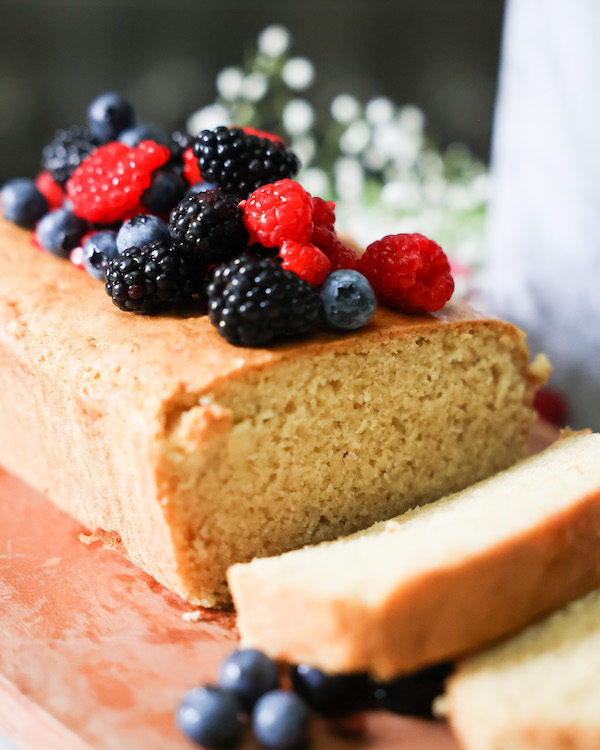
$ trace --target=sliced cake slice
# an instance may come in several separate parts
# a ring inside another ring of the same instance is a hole
[[[600,435],[588,433],[568,436],[538,455],[465,490],[348,537],[274,557],[233,566],[227,574],[238,613],[238,625],[244,645],[261,648],[274,657],[310,664],[330,672],[368,671],[383,679],[463,654],[518,629],[600,585]]]
[[[591,593],[505,643],[462,663],[448,686],[444,707],[465,750],[596,750],[600,744],[600,589]]]

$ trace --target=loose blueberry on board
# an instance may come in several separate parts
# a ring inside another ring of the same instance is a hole
[[[241,708],[235,695],[231,692],[218,687],[208,686],[194,688],[186,693],[176,712],[175,723],[184,734],[193,741],[207,748],[226,748],[231,746],[239,740],[242,731]]]
[[[68,258],[71,252],[79,243],[86,229],[86,223],[69,210],[62,208],[46,214],[37,225],[36,234],[40,245],[47,250],[60,257]]]
[[[171,138],[163,129],[156,125],[152,124],[141,124],[124,130],[118,136],[119,141],[130,147],[136,147],[142,140],[150,140],[162,145],[171,146]]]
[[[320,290],[320,294],[323,306],[323,312],[325,320],[331,327],[343,330],[356,330],[367,324],[376,310],[377,304],[374,292],[365,276],[356,271],[348,270],[339,270],[332,273],[327,277]]]
[[[308,707],[301,697],[292,692],[281,690],[273,690],[262,696],[257,703],[252,714],[252,725],[255,736],[264,747],[280,750],[291,750],[302,746],[307,740],[310,715]]]
[[[333,675],[327,674],[318,669],[305,665],[300,665],[291,669],[291,680],[294,691],[301,696],[312,709],[326,716],[333,717],[347,716],[373,708],[373,686],[367,675],[363,673],[358,673]]]
[[[267,692],[275,689],[278,685],[278,671],[276,663],[260,651],[252,649],[236,650],[222,662],[219,668],[218,682],[221,687],[235,693],[244,709],[249,712],[261,696]]]
[[[92,101],[88,109],[88,125],[93,137],[103,144],[116,139],[122,131],[133,127],[135,123],[135,113],[133,107],[117,93],[110,92],[101,95]]]
[[[82,264],[85,269],[93,278],[104,281],[106,280],[106,270],[109,260],[118,256],[118,251],[116,243],[117,232],[111,231],[101,231],[93,234],[88,237],[83,246]]]
[[[179,202],[182,198],[185,190],[183,181],[179,176],[172,172],[158,171],[153,177],[150,186],[145,190],[140,199],[142,204],[151,211],[158,214],[168,214]]]
[[[0,190],[0,197],[2,212],[5,219],[24,227],[32,227],[48,210],[48,202],[35,185],[33,180],[26,178],[16,178],[5,183]]]
[[[389,682],[373,682],[373,690],[376,708],[400,714],[420,717],[429,719],[433,718],[433,701],[443,692],[445,680],[449,677],[453,670],[452,664],[448,662],[443,662],[408,675],[403,675]]]
[[[119,253],[123,253],[128,248],[136,246],[141,247],[155,241],[162,240],[169,241],[169,231],[167,225],[157,216],[140,214],[123,223],[118,232],[116,242]]]

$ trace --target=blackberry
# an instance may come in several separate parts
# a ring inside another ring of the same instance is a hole
[[[56,131],[52,140],[42,149],[42,168],[50,172],[53,178],[59,185],[64,186],[77,167],[97,148],[98,143],[87,128],[76,126],[66,129],[60,129]]]
[[[146,314],[162,312],[174,306],[189,303],[193,295],[201,290],[204,268],[192,254],[173,249],[162,239],[141,247],[129,247],[117,257],[108,262],[106,274],[107,282],[105,287],[114,304],[122,310]]]
[[[286,148],[283,143],[277,142],[251,134],[246,134],[241,128],[229,128],[222,126],[213,131],[207,130],[202,131],[194,143],[194,154],[197,158],[201,174],[204,180],[218,184],[222,192],[235,194],[242,198],[248,197],[254,190],[263,185],[295,176],[299,169],[300,163],[297,156]]]
[[[307,282],[303,281],[293,272],[282,269],[278,261],[271,259],[254,259],[248,256],[242,256],[231,263],[217,267],[208,286],[209,312],[210,320],[224,338],[232,344],[253,347],[270,345],[280,339],[308,334],[320,316],[320,299]]]
[[[169,229],[172,245],[183,250],[196,252],[207,264],[223,263],[241,254],[248,245],[249,235],[243,220],[243,212],[238,206],[238,199],[232,195],[223,194],[217,191],[206,191],[185,197],[173,210],[170,216]]]

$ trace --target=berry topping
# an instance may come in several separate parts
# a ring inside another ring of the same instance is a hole
[[[379,301],[409,313],[430,312],[440,310],[453,294],[454,283],[446,255],[436,243],[420,234],[398,234],[387,236],[369,245],[359,261],[358,269],[369,281]]]
[[[274,183],[263,186],[254,191],[244,203],[244,221],[250,233],[251,243],[257,242],[267,247],[280,246],[285,240],[294,240],[301,243],[308,242],[313,232],[313,200],[309,193],[298,183],[290,179],[284,179]]]
[[[565,396],[559,391],[551,388],[543,388],[536,392],[534,398],[533,407],[541,418],[559,427],[566,427],[569,420],[569,410],[568,403]]]
[[[48,171],[44,170],[39,173],[35,179],[35,185],[45,198],[48,204],[48,208],[51,210],[62,207],[65,197],[65,193],[62,187],[56,182]]]
[[[32,227],[48,210],[48,203],[46,199],[32,180],[25,178],[16,178],[5,183],[0,190],[0,198],[3,215],[5,219],[24,227]]]
[[[162,220],[155,216],[151,215],[137,215],[123,223],[117,234],[116,243],[119,253],[123,253],[127,248],[135,246],[141,247],[155,241],[160,240],[169,241],[169,234],[167,225]]]
[[[151,184],[141,196],[141,203],[150,211],[157,214],[168,214],[178,203],[183,197],[185,188],[182,179],[178,175],[173,172],[165,171],[157,171],[153,176]]]
[[[317,245],[322,249],[323,253],[327,256],[331,264],[331,271],[336,271],[342,269],[356,270],[358,267],[359,260],[354,250],[345,245],[335,236],[329,244],[323,245]]]
[[[301,697],[292,692],[281,690],[273,690],[260,698],[253,711],[252,720],[253,731],[257,739],[264,747],[285,750],[303,746],[307,739],[310,714],[307,706]]]
[[[36,234],[39,244],[47,250],[63,258],[68,258],[71,252],[79,243],[86,229],[86,223],[66,208],[61,208],[47,214],[37,223]]]
[[[94,278],[104,281],[106,280],[106,271],[108,262],[119,255],[116,242],[117,233],[113,231],[100,231],[87,236],[83,244],[82,253],[82,264],[84,269]]]
[[[151,173],[167,161],[170,155],[169,149],[149,141],[143,141],[135,150],[117,141],[100,147],[76,169],[67,184],[67,193],[73,204],[74,212],[79,216],[95,223],[111,223],[124,217],[130,211],[137,206],[142,195],[151,182]]]
[[[243,126],[241,129],[248,135],[252,135],[275,142],[283,144],[283,139],[279,136],[275,134],[255,128],[251,126]]]
[[[318,669],[305,665],[299,665],[291,670],[291,681],[294,691],[300,695],[313,710],[330,717],[340,717],[370,709],[373,705],[372,685],[367,675],[363,673],[341,674],[327,674]]]
[[[331,267],[331,263],[324,253],[316,246],[307,242],[303,243],[292,240],[287,240],[283,242],[280,251],[280,255],[283,260],[282,267],[287,270],[294,272],[302,279],[313,285],[318,285],[323,283],[327,277]]]
[[[203,179],[217,184],[224,193],[232,193],[244,198],[260,186],[293,176],[298,172],[300,165],[298,158],[281,143],[246,133],[240,128],[229,128],[222,126],[213,131],[205,130],[200,133],[194,145],[194,153],[198,160],[200,171]]]
[[[194,688],[186,693],[176,713],[175,721],[180,730],[191,740],[207,748],[227,748],[235,744],[241,736],[242,728],[241,708],[234,694],[221,688],[212,686]]]
[[[320,290],[324,318],[331,327],[346,330],[354,330],[360,328],[368,323],[375,311],[377,306],[375,295],[367,279],[361,274],[352,270],[339,270],[332,273],[327,277]]]
[[[255,260],[245,255],[228,264],[220,266],[215,270],[212,281],[208,287],[210,320],[224,338],[232,344],[247,346],[266,346],[284,338],[306,335],[320,318],[320,298],[312,290],[309,284],[292,272],[282,269],[278,261],[269,259]]]
[[[252,649],[236,650],[220,664],[218,682],[221,687],[234,693],[246,711],[250,711],[260,697],[267,692],[278,687],[278,671],[276,663],[260,651]]]
[[[193,147],[191,145],[183,151],[183,175],[189,185],[193,185],[203,182],[198,164],[198,160],[193,153]]]
[[[164,146],[171,146],[171,141],[169,135],[161,128],[153,124],[141,124],[122,131],[118,137],[119,142],[123,143],[128,146],[133,148],[139,145],[143,141],[148,140]]]
[[[66,129],[60,129],[56,131],[52,140],[42,149],[42,168],[50,172],[55,182],[61,186],[65,184],[77,167],[89,156],[94,152],[98,145],[88,129],[76,126]]]
[[[135,113],[131,105],[116,93],[110,92],[102,95],[93,100],[88,109],[88,124],[92,135],[99,143],[104,144],[116,139],[122,131],[133,127],[135,123]]]
[[[334,202],[324,200],[318,197],[313,197],[313,230],[311,238],[311,242],[321,249],[330,261],[332,271],[343,269],[356,269],[358,264],[358,258],[353,250],[342,243],[337,236],[334,226],[335,218],[334,210],[335,206]]]
[[[170,218],[169,229],[173,246],[184,250],[196,252],[209,264],[223,263],[241,254],[247,246],[249,239],[248,232],[244,224],[242,212],[238,205],[238,199],[234,196],[211,191],[191,195],[180,202],[172,212]]]
[[[204,269],[191,254],[175,250],[164,241],[157,241],[143,247],[130,247],[117,257],[108,262],[106,274],[106,291],[116,306],[125,311],[130,311],[142,314],[153,314],[190,301],[193,294],[198,292],[201,286]]]

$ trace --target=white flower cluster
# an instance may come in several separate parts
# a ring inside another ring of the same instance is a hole
[[[332,100],[326,125],[306,94],[315,81],[316,73],[310,59],[288,56],[292,41],[289,31],[281,25],[271,25],[259,33],[256,57],[247,68],[227,67],[217,75],[218,101],[192,114],[186,125],[191,133],[225,124],[248,125],[281,133],[304,165],[298,179],[312,193],[336,200],[336,224],[359,243],[365,245],[387,234],[402,232],[420,232],[439,242],[451,258],[458,292],[464,294],[476,289],[483,256],[483,231],[488,192],[488,176],[485,166],[475,159],[464,145],[454,144],[443,152],[428,139],[424,113],[414,105],[398,106],[387,97],[376,97],[364,104],[350,93],[341,93]]]

